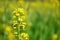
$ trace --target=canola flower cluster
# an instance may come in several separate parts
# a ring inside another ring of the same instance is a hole
[[[13,34],[16,36],[18,36],[18,39],[21,40],[29,40],[29,38],[28,34],[24,31],[26,26],[26,22],[24,21],[26,17],[25,14],[25,10],[22,8],[17,8],[19,9],[15,9],[15,11],[13,11],[12,17],[13,15],[12,20],[13,31],[14,29]]]
[[[12,20],[13,18],[12,22],[13,26],[12,24],[13,29],[13,33],[14,35],[19,37],[20,40],[29,40],[29,38],[27,37],[29,37],[27,33],[24,32],[26,31],[24,31],[26,26],[26,22],[24,21],[26,17],[25,14],[24,9],[23,8],[20,8],[16,9],[13,11]],[[56,7],[57,8],[59,5],[60,4],[58,0],[52,0],[54,1],[51,0],[51,3],[45,2],[44,3],[38,2],[38,4],[37,3],[35,4],[36,3],[31,3],[31,5],[34,9],[34,5],[35,6],[37,6],[42,4],[42,6],[47,7],[51,7],[55,8]],[[53,40],[57,40],[58,38],[58,34],[56,33],[57,34],[53,34],[52,39]],[[7,30],[6,34],[8,31],[8,33],[12,33],[10,32],[11,30],[10,26],[6,26],[6,32]],[[4,10],[3,6],[1,9],[0,7],[0,12],[3,12]],[[57,16],[56,15],[59,14],[54,11],[53,16]],[[22,5],[23,1],[17,1],[19,2],[17,3]],[[9,38],[8,40],[13,40],[11,39],[12,38],[12,37],[11,36],[11,34],[7,34],[9,35],[9,37],[11,37],[11,38]],[[14,9],[13,5],[11,4],[10,3],[10,8],[12,8],[13,7]],[[55,9],[57,12],[58,12],[58,9]],[[40,4],[39,5],[39,3],[40,3]],[[57,14],[55,14],[55,13],[56,13]],[[36,4],[37,4],[37,5],[36,5]]]

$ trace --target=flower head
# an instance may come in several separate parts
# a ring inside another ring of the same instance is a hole
[[[20,35],[20,39],[22,40],[26,39],[24,40],[29,40],[29,37],[27,33],[21,33]]]

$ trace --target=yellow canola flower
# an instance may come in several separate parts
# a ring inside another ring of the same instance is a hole
[[[58,36],[59,35],[55,34],[53,36],[53,40],[57,40]]]
[[[26,25],[26,23],[24,22],[21,23],[24,25]]]
[[[21,14],[17,13],[16,12],[16,16],[19,16]]]
[[[6,25],[6,35],[9,35],[11,33],[11,29],[10,26]]]
[[[18,22],[14,20],[14,21],[11,22],[16,23]]]
[[[16,29],[16,27],[13,28]]]
[[[8,40],[14,40],[14,36],[11,32],[7,37]]]
[[[26,39],[24,40],[29,40],[29,35],[26,33],[21,33],[20,35],[20,39],[22,40]]]
[[[23,19],[19,18],[18,19],[19,21],[23,21]]]
[[[25,25],[21,24],[20,27],[24,28],[22,29],[25,30]]]
[[[7,24],[6,29],[7,35],[11,30],[10,25],[9,27]]]
[[[14,18],[16,18],[15,14],[13,17]]]
[[[13,20],[15,21],[12,21],[13,25],[18,24],[17,21]]]
[[[12,12],[15,13],[16,15],[20,15],[18,14],[23,13],[24,15],[25,11],[24,8],[17,8],[19,9],[14,8],[16,9]]]
[[[11,34],[11,29],[9,25],[6,25],[6,31],[7,39],[12,40],[14,39],[14,37],[12,33]]]
[[[20,12],[24,13],[24,8],[18,8],[18,12]]]
[[[20,25],[20,27],[24,28],[22,29],[25,30],[26,24],[25,22],[21,22]]]

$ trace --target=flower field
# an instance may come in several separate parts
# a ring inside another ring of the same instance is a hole
[[[0,40],[60,40],[60,0],[0,0]]]

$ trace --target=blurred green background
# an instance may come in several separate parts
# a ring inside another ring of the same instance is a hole
[[[26,26],[24,31],[29,35],[29,40],[60,40],[60,0],[0,0],[0,40],[19,40],[18,38],[14,38],[14,36],[13,36],[12,32],[11,32],[13,28],[12,28],[12,26],[11,27],[12,13],[15,10],[15,7],[17,10],[18,8],[24,8],[24,10],[26,11],[26,18],[25,21],[27,25]],[[14,38],[14,39],[13,38]]]

